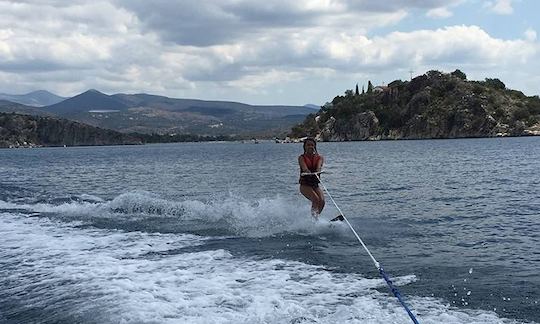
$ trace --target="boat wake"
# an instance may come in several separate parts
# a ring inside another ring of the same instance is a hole
[[[379,289],[386,287],[382,279],[370,279],[355,273],[340,273],[325,271],[319,266],[291,260],[238,257],[223,249],[185,252],[184,248],[204,244],[204,238],[197,235],[129,232],[106,229],[84,228],[42,217],[29,217],[13,210],[7,211],[8,203],[2,202],[0,208],[0,282],[0,315],[9,321],[25,323],[57,323],[61,322],[86,323],[341,323],[407,323],[409,319],[392,297]],[[482,310],[459,310],[436,298],[410,296],[409,301],[423,323],[517,323],[513,320],[501,319],[493,312]],[[72,210],[77,209],[69,204],[56,206],[32,206],[37,209]],[[405,285],[416,280],[416,276],[408,275],[395,278],[397,285]],[[114,209],[106,203],[94,203],[103,210]],[[85,212],[93,208],[84,205]]]
[[[227,235],[247,237],[267,237],[279,234],[289,233],[303,235],[316,235],[328,233],[348,233],[344,227],[328,221],[333,215],[323,215],[317,223],[310,216],[309,204],[302,199],[278,197],[249,200],[231,194],[223,199],[214,199],[206,201],[194,200],[174,201],[166,199],[145,191],[135,191],[122,194],[109,201],[93,196],[87,195],[64,197],[29,203],[25,203],[0,201],[0,211],[16,210],[34,216],[42,216],[69,222],[78,222],[82,225],[154,232],[166,232],[191,233],[209,235]]]

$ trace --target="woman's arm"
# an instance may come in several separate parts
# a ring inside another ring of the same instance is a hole
[[[310,171],[305,163],[305,162],[302,156],[299,156],[298,159],[299,165],[302,173],[303,172],[310,172]]]
[[[321,172],[324,162],[324,157],[321,155],[320,154],[320,158],[317,165],[317,172]]]

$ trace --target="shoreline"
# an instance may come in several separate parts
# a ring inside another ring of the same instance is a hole
[[[23,145],[11,146],[0,146],[0,150],[9,149],[25,149],[48,148],[60,148],[83,147],[94,147],[117,146],[135,146],[161,144],[190,143],[228,143],[235,142],[248,145],[251,144],[265,143],[286,144],[298,144],[303,142],[300,140],[296,141],[292,140],[288,142],[280,142],[278,143],[271,139],[261,139],[256,143],[249,141],[236,139],[234,140],[198,141],[161,142],[143,143],[108,144],[90,145],[48,145],[34,144],[32,143]],[[325,143],[359,142],[380,142],[409,141],[436,140],[449,140],[472,139],[489,139],[535,137],[540,136],[540,134],[525,134],[523,135],[486,136],[455,137],[443,138],[371,138],[363,140],[344,140],[326,141],[318,140],[318,142]]]

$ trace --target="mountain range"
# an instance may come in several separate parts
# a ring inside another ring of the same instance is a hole
[[[68,98],[59,96],[47,91],[43,90],[38,90],[25,94],[19,95],[0,93],[0,100],[4,100],[28,106],[37,107],[41,107],[55,104],[64,100]]]
[[[0,112],[12,112],[35,115],[60,117],[97,127],[119,131],[125,133],[192,134],[197,135],[251,137],[269,137],[282,136],[288,132],[294,124],[301,122],[308,114],[316,112],[316,106],[273,106],[251,105],[235,102],[172,98],[148,94],[121,94],[107,95],[97,90],[91,89],[73,97],[57,100],[61,97],[45,91],[38,91],[25,95],[3,95],[4,101],[0,100]],[[48,100],[53,103],[39,107],[38,103],[42,104]],[[31,100],[35,105],[30,105]]]

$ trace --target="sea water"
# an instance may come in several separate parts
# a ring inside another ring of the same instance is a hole
[[[252,143],[167,143],[141,146],[44,148],[0,150],[0,323],[410,323],[410,319],[380,277],[375,266],[344,222],[327,222],[338,214],[327,194],[327,204],[318,223],[311,219],[309,202],[299,194],[297,157],[302,151],[302,144]],[[421,323],[540,323],[540,209],[539,184],[540,137],[525,138],[319,143],[318,150],[326,159],[322,180],[339,207],[399,289]]]

